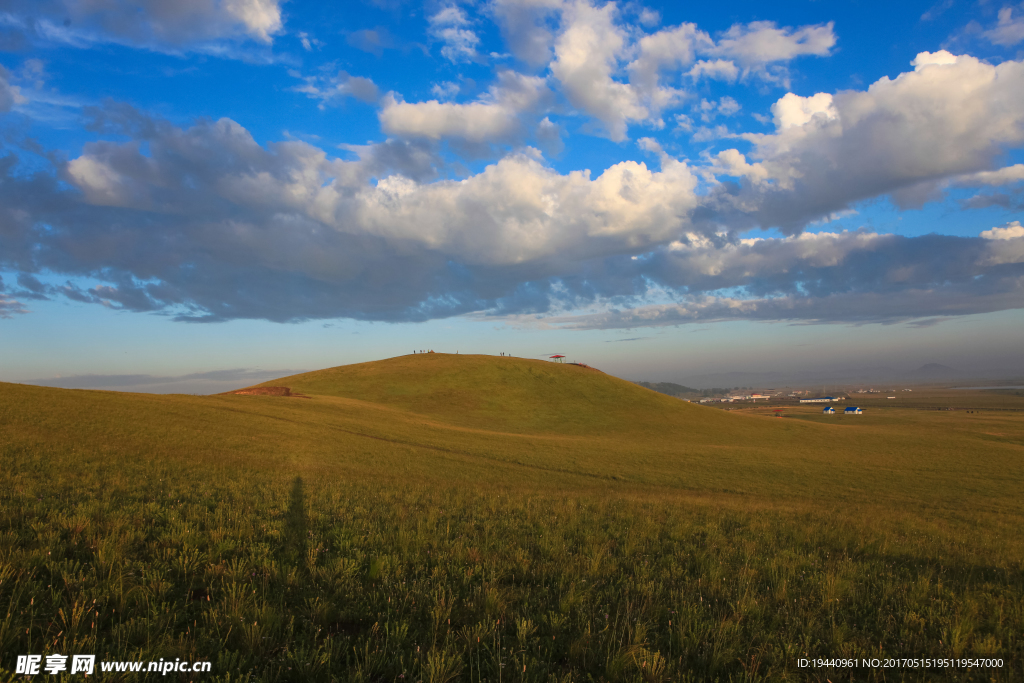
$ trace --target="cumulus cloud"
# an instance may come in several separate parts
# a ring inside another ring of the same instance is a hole
[[[456,103],[434,100],[412,103],[401,101],[392,93],[385,97],[379,117],[383,131],[391,135],[438,140],[443,138],[464,140],[475,143],[507,142],[521,136],[523,131],[522,114],[534,112],[550,95],[544,79],[506,70],[499,74],[497,83],[491,87],[485,96],[474,102]]]
[[[809,97],[802,97],[792,93],[788,93],[772,105],[771,109],[776,127],[780,130],[791,127],[801,127],[813,120],[816,116],[825,121],[836,118],[837,114],[833,104],[833,96],[828,93],[818,93]]]
[[[661,71],[667,70],[681,70],[692,63],[698,50],[710,48],[713,44],[709,36],[693,24],[685,23],[675,27],[644,36],[639,40],[637,48],[639,55],[627,66],[630,76],[630,82],[647,102],[647,106],[655,113],[676,103],[686,95],[681,91],[659,85]],[[711,65],[705,64],[704,69],[720,74],[722,65]]]
[[[193,0],[186,3],[173,0],[138,0],[128,3],[117,0],[92,0],[88,2],[76,2],[72,0],[14,0],[7,4],[8,23],[24,33],[38,39],[81,47],[100,42],[115,42],[152,48],[162,46],[181,47],[200,42],[224,39],[249,39],[269,45],[283,29],[282,13],[279,0]]]
[[[460,180],[445,179],[437,140],[488,141],[529,129],[559,136],[556,124],[543,115],[544,79],[506,70],[485,98],[469,103],[403,103],[394,98],[381,110],[381,124],[394,138],[375,144],[344,147],[353,157],[338,159],[303,141],[257,144],[247,130],[231,120],[201,121],[185,129],[112,103],[91,112],[90,131],[127,141],[96,141],[51,173],[17,173],[11,156],[0,161],[0,270],[25,275],[20,291],[3,290],[5,301],[61,296],[127,310],[168,312],[188,320],[350,318],[411,321],[467,313],[519,315],[591,308],[587,317],[554,321],[569,326],[637,326],[732,318],[862,322],[946,316],[1021,307],[1024,300],[1024,240],[1018,223],[988,230],[978,237],[903,237],[863,232],[804,234],[802,228],[861,199],[974,177],[974,183],[1001,182],[1017,173],[996,166],[1007,150],[1024,142],[1024,62],[1009,61],[994,66],[966,56],[923,52],[908,73],[881,79],[866,89],[802,97],[789,93],[775,104],[776,131],[743,135],[752,149],[708,153],[698,164],[676,161],[651,139],[638,144],[658,157],[659,168],[624,160],[595,175],[588,171],[556,172],[535,149],[523,148]],[[790,237],[745,241],[736,235],[756,226],[780,226]],[[31,273],[66,274],[66,285],[41,285]],[[727,100],[708,101],[719,115],[735,109]],[[602,45],[600,30],[579,38]],[[77,285],[79,275],[101,284]],[[590,25],[609,25],[589,14]]]
[[[735,62],[741,67],[741,76],[753,75],[767,81],[788,84],[788,72],[784,66],[778,65],[802,56],[828,56],[836,42],[833,22],[797,28],[779,27],[771,21],[757,21],[752,23],[734,25],[718,38],[714,46],[707,54]]]
[[[631,121],[639,121],[648,118],[648,109],[641,103],[638,91],[629,85],[612,79],[619,59],[627,49],[627,32],[615,22],[617,7],[611,2],[599,8],[584,2],[578,2],[565,11],[564,23],[566,27],[556,41],[554,61],[550,65],[551,72],[561,85],[562,90],[571,104],[601,121],[607,134],[612,140],[619,141],[626,139],[627,124]]]
[[[708,78],[733,82],[740,78],[755,76],[767,81],[785,83],[789,77],[784,64],[803,55],[827,56],[836,42],[832,23],[798,28],[778,27],[769,21],[734,25],[716,40],[693,24],[685,23],[646,35],[640,28],[622,23],[615,3],[596,6],[585,0],[564,5],[550,69],[566,97],[573,106],[600,122],[604,134],[614,141],[624,140],[630,123],[644,122],[657,128],[663,127],[661,112],[677,106],[692,95],[688,89],[663,81],[663,74],[687,74],[692,81]],[[628,83],[620,79],[620,72],[628,73]]]
[[[507,305],[517,308],[544,308],[555,278],[580,269],[582,263],[632,249],[645,249],[671,238],[696,204],[696,179],[685,164],[673,162],[656,171],[634,162],[621,162],[593,179],[588,172],[557,174],[529,153],[509,156],[462,181],[429,181],[402,174],[394,157],[415,158],[405,142],[405,154],[387,154],[372,145],[357,151],[359,160],[340,161],[301,141],[259,146],[242,127],[225,118],[184,129],[121,112],[103,125],[135,132],[141,139],[126,143],[97,142],[89,146],[61,172],[73,190],[44,174],[28,178],[8,173],[0,186],[2,267],[29,274],[43,270],[98,278],[107,284],[83,289],[71,283],[48,293],[135,311],[170,309],[187,319],[265,318],[275,320],[346,316],[369,319],[421,319]]]
[[[1003,227],[997,227],[984,231],[979,235],[983,238],[991,240],[1010,240],[1024,238],[1024,226],[1018,221],[1014,221]]]
[[[863,91],[847,91],[804,98],[789,93],[772,107],[778,130],[770,134],[743,134],[755,146],[750,154],[736,156],[755,160],[740,192],[718,192],[721,220],[740,225],[746,215],[753,225],[774,226],[797,231],[810,220],[848,207],[860,199],[888,194],[898,202],[926,199],[943,183],[963,175],[991,169],[1005,149],[1024,143],[1024,63],[1011,60],[993,66],[968,55],[955,56],[942,51],[921,54],[914,61],[915,69],[894,79],[882,78]]]

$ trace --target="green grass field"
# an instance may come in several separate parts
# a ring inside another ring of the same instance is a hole
[[[174,680],[343,681],[658,681],[1023,680],[1024,667],[1024,396],[958,391],[978,412],[929,410],[922,404],[872,405],[864,416],[824,417],[818,408],[791,408],[781,420],[763,406],[731,412],[686,403],[590,369],[507,357],[423,354],[314,372],[269,382],[303,397],[246,395],[166,396],[0,385],[0,681],[13,680],[17,654],[96,654],[99,660],[210,660],[211,674],[168,676]],[[1002,668],[811,670],[796,667],[802,657],[995,657]],[[159,674],[110,674],[100,680],[143,680]]]

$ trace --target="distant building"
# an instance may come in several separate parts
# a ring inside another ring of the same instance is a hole
[[[843,399],[828,396],[823,397],[801,398],[799,403],[828,403],[838,401]]]
[[[823,409],[823,413],[826,414],[832,415],[836,412],[834,408],[830,406],[828,406]]]
[[[852,407],[846,407],[843,414],[861,414],[864,412],[859,407],[855,407],[851,406]]]

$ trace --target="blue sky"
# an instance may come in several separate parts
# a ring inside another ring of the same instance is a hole
[[[11,1],[0,8],[0,380],[157,391],[213,391],[290,371],[369,360],[427,348],[540,357],[557,351],[629,379],[674,380],[732,370],[758,372],[887,367],[898,373],[934,361],[980,375],[1024,373],[1024,226],[1024,5],[998,2],[729,4],[725,7],[545,0],[315,3],[271,0]]]

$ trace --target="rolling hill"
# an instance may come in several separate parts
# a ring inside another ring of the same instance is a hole
[[[717,411],[707,411],[590,368],[539,360],[475,355],[457,355],[429,353],[338,367],[281,378],[254,387],[286,386],[303,394],[353,399],[400,410],[448,424],[503,432],[561,434],[590,434],[638,431],[650,426],[672,424],[700,431],[714,430],[737,420]]]

